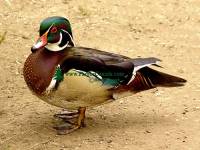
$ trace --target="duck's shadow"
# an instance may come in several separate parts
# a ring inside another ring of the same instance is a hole
[[[159,128],[162,126],[171,125],[175,124],[173,120],[169,118],[166,118],[158,114],[153,113],[149,114],[141,114],[143,113],[134,114],[130,112],[115,114],[109,113],[110,114],[105,114],[101,113],[88,113],[85,121],[86,125],[86,127],[80,130],[70,134],[71,135],[78,133],[79,134],[92,133],[99,134],[97,133],[108,132],[113,132],[113,130],[123,130],[130,129],[134,131],[155,127],[153,128]],[[43,116],[37,120],[35,120],[35,125],[34,130],[38,130],[38,132],[40,132],[46,128],[45,133],[49,132],[53,134],[55,133],[56,135],[56,130],[53,129],[53,125],[54,126],[58,124],[58,120],[54,118],[50,115],[44,114],[44,116]]]
[[[104,117],[97,116],[96,118],[93,116],[89,116],[87,120],[86,121],[90,129],[93,129],[99,131],[107,129],[112,129],[116,130],[117,129],[121,129],[132,128],[133,130],[139,128],[143,127],[145,128],[149,126],[159,126],[164,125],[162,126],[173,124],[173,121],[170,119],[164,117],[157,114],[151,113],[153,114],[139,114],[125,113],[122,113],[118,114],[112,115],[102,116]]]

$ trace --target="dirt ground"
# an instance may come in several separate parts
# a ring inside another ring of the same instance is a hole
[[[0,40],[5,32],[7,32],[0,45],[0,150],[69,150],[73,149],[78,150],[116,150],[120,149],[133,150],[200,150],[200,144],[200,47],[200,0],[131,0],[127,1],[121,0],[51,0],[43,0],[39,1],[35,0],[0,0]],[[157,57],[161,59],[162,71],[183,77],[188,80],[186,86],[174,88],[159,88],[139,93],[129,97],[124,98],[112,103],[94,108],[87,111],[86,127],[68,135],[58,136],[52,128],[57,121],[51,116],[61,109],[49,105],[32,95],[25,84],[22,73],[23,64],[26,58],[31,53],[30,48],[36,39],[38,32],[39,23],[45,18],[56,15],[67,17],[71,22],[75,41],[78,45],[96,48],[132,57]]]

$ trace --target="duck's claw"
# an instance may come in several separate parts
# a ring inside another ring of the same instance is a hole
[[[65,123],[57,126],[53,128],[57,130],[57,134],[61,135],[68,134],[80,128],[85,126],[84,122],[85,116],[85,112],[86,108],[79,108],[78,112],[74,113],[76,112],[69,112],[66,114],[67,113],[62,113],[54,115],[54,117],[59,118],[60,118],[65,121]],[[78,119],[74,122],[68,121],[71,119],[73,119],[76,118]]]
[[[80,128],[78,125],[72,125],[66,123],[64,124],[60,125],[62,126],[58,126],[53,128],[57,130],[57,134],[59,135],[63,135],[68,134]]]

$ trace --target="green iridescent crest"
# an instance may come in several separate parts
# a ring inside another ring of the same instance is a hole
[[[65,29],[68,33],[72,34],[71,26],[70,23],[66,18],[62,17],[54,16],[55,17],[51,17],[47,18],[41,22],[40,27],[40,36],[41,36],[52,26],[56,26],[58,30],[62,28],[63,29]]]

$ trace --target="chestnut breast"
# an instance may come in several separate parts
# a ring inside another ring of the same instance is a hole
[[[24,78],[29,88],[35,93],[41,95],[46,89],[48,87],[55,72],[55,70],[57,66],[61,61],[64,56],[64,54],[59,52],[52,52],[45,49],[40,49],[35,52],[30,54],[25,62],[23,72]]]

